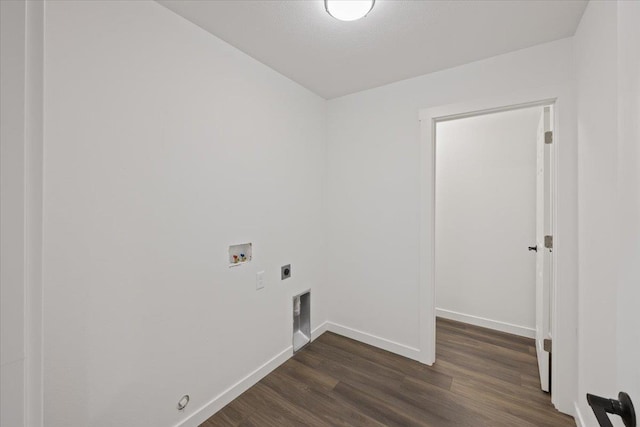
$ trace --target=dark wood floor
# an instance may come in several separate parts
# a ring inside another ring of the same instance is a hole
[[[573,419],[557,412],[552,406],[548,395],[540,390],[533,340],[519,337],[447,320],[437,319],[437,363],[431,368],[400,356],[327,332],[209,419],[201,427],[224,426],[431,426],[508,427],[575,426]]]

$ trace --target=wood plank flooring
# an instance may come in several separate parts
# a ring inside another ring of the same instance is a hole
[[[200,427],[233,426],[285,427],[290,426],[418,426],[441,427],[457,426],[480,427],[510,427],[575,426],[573,419],[556,411],[551,404],[549,395],[540,390],[534,344],[532,340],[448,320],[437,319],[437,363],[431,367],[332,333],[326,333],[263,379],[205,422]]]

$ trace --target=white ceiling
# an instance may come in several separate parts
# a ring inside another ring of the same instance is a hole
[[[157,0],[163,5],[312,91],[328,99],[485,58],[573,35],[586,6],[586,0],[478,0],[454,1],[378,0],[368,16],[358,21],[340,22],[325,13],[323,0]]]

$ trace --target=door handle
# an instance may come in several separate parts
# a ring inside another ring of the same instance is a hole
[[[626,427],[637,427],[634,408],[631,400],[628,394],[624,392],[620,392],[618,395],[618,400],[610,399],[605,398],[589,394],[587,394],[587,400],[593,411],[600,426],[603,427],[614,427],[607,414],[608,413],[618,415],[622,418],[623,422]]]
[[[537,252],[537,245],[535,246],[529,246],[528,249],[529,251],[533,251]]]

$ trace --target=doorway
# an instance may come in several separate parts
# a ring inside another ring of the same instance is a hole
[[[550,340],[550,318],[551,248],[544,247],[544,235],[550,235],[551,206],[550,149],[544,138],[551,129],[551,106],[537,105],[438,121],[435,130],[435,257],[436,317],[524,337],[524,343],[535,340],[537,357],[531,356],[532,367],[537,362],[542,391],[550,391],[549,353],[543,346],[544,340]],[[526,352],[512,357],[526,357]]]
[[[420,127],[420,263],[420,298],[419,302],[420,338],[420,352],[417,359],[429,366],[436,362],[435,235],[435,142],[437,122],[530,107],[553,106],[551,113],[554,127],[553,144],[549,145],[554,157],[551,184],[553,191],[552,232],[553,240],[553,262],[550,269],[555,286],[550,289],[552,304],[550,308],[550,329],[553,340],[553,356],[550,363],[553,374],[553,392],[551,396],[552,403],[560,412],[573,415],[577,373],[575,363],[577,351],[576,327],[577,274],[577,171],[576,167],[577,145],[575,134],[575,115],[570,91],[563,87],[549,86],[521,90],[507,94],[464,101],[459,103],[426,108],[419,111]]]

